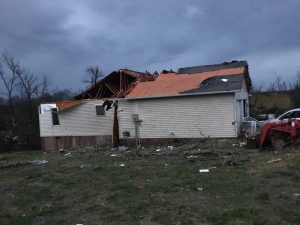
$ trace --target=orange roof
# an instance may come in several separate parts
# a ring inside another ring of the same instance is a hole
[[[219,76],[230,75],[243,74],[245,71],[245,67],[239,67],[237,68],[223,69],[219,70],[200,73],[190,74],[178,74],[174,73],[160,74],[155,81],[144,82],[138,83],[136,87],[125,97],[127,98],[150,97],[167,96],[171,96],[180,94],[182,92],[197,88],[203,81],[209,78]]]
[[[60,111],[65,110],[77,105],[84,103],[86,101],[78,100],[69,100],[71,101],[66,101],[56,102],[56,104],[58,108]]]

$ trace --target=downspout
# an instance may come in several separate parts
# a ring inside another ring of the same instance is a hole
[[[119,144],[119,132],[118,115],[117,116],[118,108],[118,103],[117,99],[114,103],[114,112],[113,129],[112,140],[112,144],[114,148],[118,146]]]

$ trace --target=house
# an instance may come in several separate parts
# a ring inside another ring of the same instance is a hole
[[[52,150],[62,148],[71,148],[77,146],[91,146],[109,144],[117,145],[120,141],[124,144],[135,143],[139,145],[144,145],[148,143],[161,143],[171,139],[190,139],[211,137],[212,138],[235,138],[239,136],[241,122],[249,115],[248,94],[251,87],[251,81],[248,70],[248,65],[246,61],[234,61],[226,63],[211,65],[181,68],[176,71],[163,71],[158,76],[129,70],[120,70],[112,73],[92,87],[68,101],[40,105],[40,135],[42,139],[43,150]]]
[[[113,117],[114,117],[113,110],[106,110],[103,106],[104,100],[73,100],[71,101],[67,101],[45,104],[41,104],[39,108],[40,134],[41,138],[42,148],[45,151],[64,149],[69,149],[76,146],[93,146],[107,144],[111,144]]]
[[[117,71],[112,72],[99,82],[90,88],[78,95],[69,101],[58,102],[43,104],[39,105],[39,114],[40,134],[43,151],[47,151],[61,149],[67,149],[79,146],[96,146],[109,144],[113,143],[114,145],[118,144],[119,134],[118,135],[117,105],[110,99],[123,98],[137,83],[155,79],[155,77],[148,73],[143,73],[126,69],[122,69]]]
[[[248,94],[251,87],[251,81],[248,70],[248,65],[246,61],[234,61],[227,63],[212,65],[185,68],[181,68],[176,72],[163,71],[154,81],[145,82],[137,84],[134,89],[121,100],[119,102],[119,114],[118,112],[120,138],[123,142],[134,141],[138,144],[145,145],[146,143],[161,142],[167,141],[171,138],[181,139],[202,138],[208,137],[215,138],[235,138],[239,136],[241,122],[247,117],[249,112],[248,101]]]

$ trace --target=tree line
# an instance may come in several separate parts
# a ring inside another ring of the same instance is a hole
[[[40,149],[39,125],[38,116],[38,106],[43,103],[67,100],[78,94],[69,89],[50,89],[51,85],[51,81],[45,76],[38,76],[34,74],[26,67],[8,53],[2,53],[0,56],[0,84],[2,87],[0,90],[0,150],[8,150],[11,148],[15,149],[19,148],[26,149]],[[298,72],[294,80],[288,83],[278,76],[265,87],[255,85],[252,87],[250,100],[250,115],[255,117],[258,113],[271,113],[278,112],[285,109],[262,109],[258,102],[265,96],[271,93],[286,93],[292,102],[292,108],[300,107],[300,72]],[[98,66],[88,66],[81,82],[88,88],[94,85],[105,76]]]
[[[292,80],[288,81],[283,80],[281,76],[278,76],[266,86],[258,85],[253,85],[251,90],[250,105],[250,114],[252,117],[256,117],[260,114],[267,114],[269,113],[277,115],[281,114],[286,111],[293,108],[300,108],[300,72],[297,72],[296,76]]]
[[[61,101],[70,99],[77,94],[69,89],[61,89],[50,90],[51,82],[45,75],[41,76],[32,73],[29,68],[26,67],[8,53],[7,52],[0,54],[0,83],[2,88],[0,90],[0,150],[6,150],[19,148],[24,149],[39,149],[40,147],[38,111],[38,107],[41,103]],[[103,78],[103,72],[96,66],[91,66],[86,69],[86,73],[81,81],[89,87],[93,85]]]

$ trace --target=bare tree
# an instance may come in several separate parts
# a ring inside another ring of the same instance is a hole
[[[86,69],[86,74],[82,81],[84,83],[88,85],[88,87],[90,87],[94,85],[104,77],[104,75],[102,71],[100,70],[98,66],[91,66]]]
[[[7,53],[3,53],[2,55],[2,59],[0,62],[0,77],[3,82],[4,85],[6,90],[6,93],[4,93],[8,98],[10,110],[13,117],[15,117],[14,107],[12,97],[13,97],[13,93],[17,83],[17,73],[21,73],[20,66],[18,62],[16,62],[14,58]],[[6,75],[5,73],[3,64],[7,67],[10,72],[10,75]]]
[[[43,75],[42,78],[42,80],[40,84],[40,88],[39,93],[40,91],[40,96],[42,97],[46,94],[48,93],[48,89],[51,83],[48,78],[47,76]]]
[[[38,89],[39,85],[37,77],[28,70],[24,69],[17,72],[17,76],[19,81],[19,85],[21,92],[21,94],[25,96],[26,100],[28,105],[30,122],[34,121],[33,120],[33,111],[32,98],[38,93]]]

